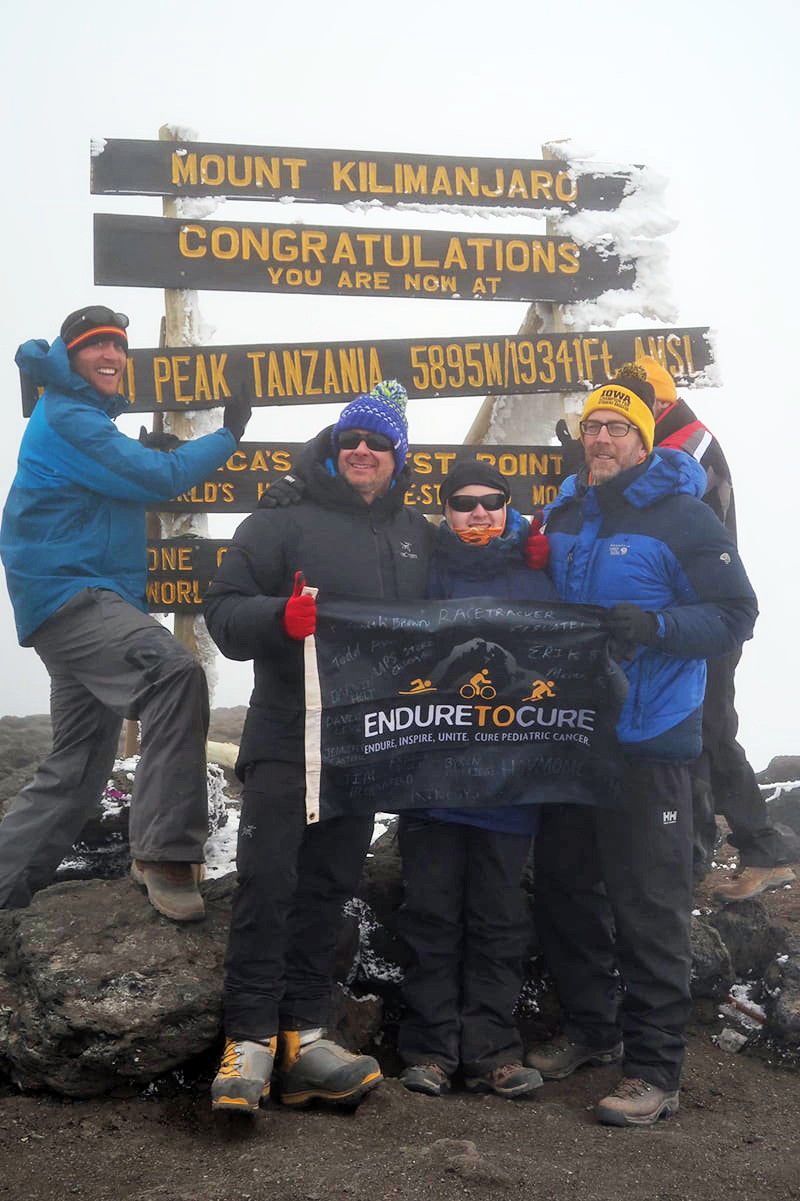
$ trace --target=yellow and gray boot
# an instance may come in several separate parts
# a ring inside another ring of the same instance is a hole
[[[262,1100],[267,1100],[270,1092],[270,1083],[277,1046],[277,1036],[263,1040],[242,1040],[226,1039],[223,1055],[219,1070],[212,1084],[212,1109],[248,1113],[256,1113]]]
[[[378,1063],[372,1056],[352,1054],[323,1036],[324,1032],[321,1028],[301,1031],[280,1031],[279,1038],[278,1080],[281,1103],[288,1105],[303,1105],[316,1099],[353,1106],[384,1079]]]

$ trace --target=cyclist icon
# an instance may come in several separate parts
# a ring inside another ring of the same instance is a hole
[[[496,690],[492,685],[486,666],[459,689],[459,695],[466,700],[478,697],[484,699],[491,699],[497,696]]]

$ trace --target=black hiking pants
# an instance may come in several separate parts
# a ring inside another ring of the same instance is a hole
[[[771,867],[786,861],[786,852],[780,834],[769,823],[766,805],[744,750],[737,741],[738,717],[735,708],[734,674],[741,655],[739,651],[707,661],[708,672],[703,711],[703,752],[691,765],[694,802],[696,856],[708,866],[716,839],[715,812],[723,815],[731,829],[730,842],[739,850],[741,866]]]
[[[666,1090],[677,1089],[684,1052],[683,1030],[690,1012],[692,876],[692,803],[688,768],[685,763],[629,760],[622,804],[612,809],[557,805],[543,805],[540,831],[535,841],[535,921],[545,960],[558,989],[567,1036],[602,1051],[625,1039],[624,1075],[640,1077]]]
[[[248,767],[242,799],[237,857],[238,885],[233,900],[223,997],[225,1035],[239,1039],[262,1039],[276,1034],[279,1029],[306,1029],[326,1025],[330,1005],[332,974],[343,904],[355,894],[373,830],[373,816],[338,818],[306,825],[304,768],[299,764],[263,761]]]
[[[436,1063],[450,1076],[461,1063],[467,1076],[479,1076],[501,1065],[521,1059],[522,1045],[513,1014],[522,983],[524,962],[531,931],[530,913],[520,881],[532,839],[529,834],[497,832],[469,825],[402,814],[398,828],[405,891],[397,925],[411,955],[402,992],[406,1008],[399,1030],[398,1049],[406,1064]]]

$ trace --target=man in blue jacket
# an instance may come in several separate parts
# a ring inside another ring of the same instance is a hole
[[[132,874],[157,910],[176,921],[202,918],[205,909],[195,881],[207,833],[205,741],[209,717],[207,685],[201,666],[147,611],[145,511],[205,479],[234,452],[250,413],[244,399],[226,404],[222,429],[166,453],[123,435],[113,421],[127,406],[119,392],[127,356],[127,317],[103,306],[89,306],[68,315],[55,342],[28,341],[19,348],[15,361],[44,391],[35,406],[21,444],[17,472],[3,512],[0,547],[20,643],[35,648],[51,676],[52,751],[0,823],[0,908],[26,906],[33,891],[48,884],[100,796],[114,762],[123,717],[141,721],[141,757],[134,785],[130,819]]]
[[[623,1080],[595,1107],[598,1120],[614,1125],[649,1125],[676,1112],[690,997],[692,878],[692,802],[688,763],[700,753],[706,659],[734,651],[752,632],[758,608],[731,536],[701,499],[706,488],[705,471],[681,451],[653,450],[654,426],[649,383],[628,379],[613,381],[589,394],[580,421],[586,467],[566,480],[546,515],[553,578],[561,600],[609,606],[608,623],[630,687],[616,730],[628,763],[621,805],[601,811],[577,806],[546,806],[536,847],[537,925],[545,957],[556,981],[564,1016],[563,1036],[531,1050],[525,1060],[547,1079],[563,1079],[582,1064],[598,1065],[623,1060]]]

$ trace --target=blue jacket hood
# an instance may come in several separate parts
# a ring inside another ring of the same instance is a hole
[[[51,386],[76,395],[88,402],[99,406],[113,418],[128,408],[126,400],[120,395],[109,398],[101,395],[81,376],[72,370],[66,345],[61,337],[57,337],[51,346],[45,339],[31,339],[19,345],[14,361],[21,371],[30,377],[37,386]]]

